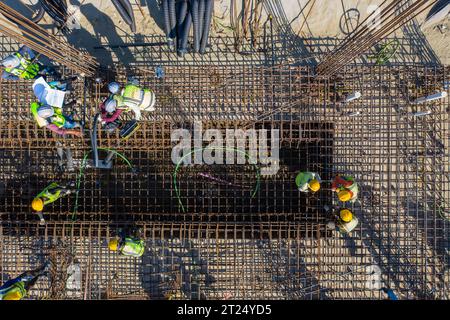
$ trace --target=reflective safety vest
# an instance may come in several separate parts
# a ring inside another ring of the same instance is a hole
[[[23,298],[25,295],[26,297],[27,292],[25,288],[24,283],[23,281],[18,281],[14,283],[6,288],[0,289],[0,297],[3,301],[3,297],[8,294],[16,292],[18,292],[20,297]]]
[[[303,192],[308,192],[308,185],[311,180],[316,179],[320,182],[320,177],[317,173],[311,172],[300,172],[297,176],[295,180],[295,182],[299,190]]]
[[[53,183],[46,187],[42,192],[38,194],[35,198],[40,198],[44,201],[44,205],[46,205],[55,201],[60,198],[61,190],[61,189],[57,183],[53,182]]]
[[[31,111],[36,122],[38,123],[39,127],[44,127],[49,124],[54,124],[60,128],[62,128],[64,125],[66,121],[65,117],[62,114],[62,110],[59,108],[54,107],[54,114],[52,117],[45,119],[41,117],[38,115],[38,111],[39,107],[43,105],[42,103],[33,102],[31,105]]]
[[[350,222],[345,223],[339,219],[338,224],[339,231],[342,233],[348,233],[352,231],[358,224],[359,221],[354,215],[353,218]]]
[[[138,86],[129,84],[122,90],[123,105],[132,108],[138,107],[140,109],[144,111],[154,111],[154,105],[156,101],[155,96],[152,90],[148,89],[142,89]]]
[[[40,70],[40,66],[36,63],[32,63],[31,60],[27,59],[17,52],[14,55],[19,58],[20,63],[20,67],[10,68],[5,68],[5,71],[9,73],[19,77],[19,78],[27,80],[31,79],[35,79],[38,74]]]
[[[145,245],[143,240],[135,239],[127,237],[125,237],[125,238],[122,242],[119,248],[119,252],[123,255],[128,256],[138,257],[142,256],[145,250]]]

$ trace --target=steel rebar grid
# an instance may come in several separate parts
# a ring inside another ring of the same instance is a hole
[[[203,220],[208,215],[173,215],[175,207],[153,213],[157,198],[165,204],[173,200],[173,189],[168,197],[160,197],[155,191],[172,187],[169,160],[166,164],[150,163],[170,158],[170,131],[184,124],[170,121],[160,123],[147,119],[141,133],[125,143],[117,145],[115,136],[102,136],[102,144],[119,148],[143,169],[136,178],[121,164],[109,178],[99,178],[114,186],[111,194],[94,187],[99,175],[93,171],[86,176],[82,198],[90,200],[81,206],[78,218],[83,225],[104,221],[99,228],[102,232],[91,245],[90,256],[101,260],[89,283],[88,297],[97,298],[102,295],[95,288],[105,286],[95,273],[105,274],[104,270],[119,270],[121,276],[111,296],[137,293],[146,298],[145,287],[152,297],[163,297],[171,289],[176,297],[199,298],[198,289],[184,294],[167,287],[174,282],[151,274],[142,285],[141,262],[134,264],[109,258],[105,248],[105,230],[113,230],[122,223],[150,224],[155,227],[147,235],[156,236],[149,246],[159,243],[165,248],[189,245],[197,251],[189,251],[193,259],[203,252],[208,266],[219,263],[210,252],[222,251],[235,254],[228,261],[233,265],[210,272],[218,279],[220,290],[209,292],[205,274],[205,284],[197,285],[207,297],[219,297],[231,289],[236,298],[325,298],[383,298],[379,291],[367,288],[367,268],[375,262],[382,270],[383,285],[389,285],[403,298],[446,298],[445,283],[440,279],[446,267],[445,249],[448,245],[448,222],[440,218],[438,208],[441,201],[449,198],[445,178],[448,171],[440,142],[448,133],[448,100],[424,105],[418,110],[410,101],[439,89],[448,77],[448,68],[390,67],[351,67],[329,81],[312,82],[309,69],[301,74],[302,93],[307,97],[300,109],[289,111],[299,119],[283,120],[272,115],[266,123],[282,128],[282,135],[289,147],[295,149],[305,139],[313,139],[325,129],[318,127],[300,131],[297,123],[323,121],[337,123],[333,138],[325,139],[326,147],[322,149],[311,148],[305,165],[318,164],[314,154],[332,151],[333,160],[330,173],[353,173],[361,184],[361,202],[353,208],[361,222],[350,243],[343,237],[320,232],[316,237],[305,238],[309,233],[298,223],[278,221],[251,223]],[[34,217],[28,210],[29,199],[24,189],[18,189],[16,194],[4,195],[5,207],[13,208],[9,221],[32,221]],[[14,169],[15,164],[3,157],[2,164],[12,176],[4,176],[7,183],[2,190],[10,190],[25,180],[13,178],[19,172],[41,172],[35,182],[54,179],[50,171],[29,168]],[[65,199],[49,213],[50,225],[66,226],[51,229],[51,233],[64,234],[70,225],[65,208],[72,208],[71,199]],[[344,105],[337,103],[338,99],[355,90],[362,90],[366,96],[355,103]],[[192,189],[203,192],[212,187],[197,176],[182,191],[183,196]],[[32,143],[29,163],[34,164],[44,156]],[[239,126],[238,122],[224,121],[207,123],[204,127]],[[191,212],[196,212],[201,208],[211,209],[211,202],[194,203]],[[434,117],[413,117],[412,112],[432,110]],[[170,219],[166,227],[150,220],[158,216]],[[163,264],[171,271],[176,253],[169,251],[170,258]],[[14,158],[21,159],[29,144],[16,149]],[[162,187],[152,188],[142,187],[149,181],[162,181]],[[298,73],[291,71],[288,78],[278,77],[276,82],[297,78]],[[264,206],[273,201],[266,191],[261,197]],[[127,207],[127,213],[115,209],[118,199]],[[303,277],[292,277],[286,270],[301,270]],[[212,231],[213,237],[194,231],[201,227]],[[17,228],[10,222],[2,226],[8,233]],[[87,255],[89,245],[80,243],[81,255]],[[155,268],[159,265],[149,254],[148,267]],[[236,204],[232,201],[228,203],[229,212],[238,212]],[[26,227],[44,237],[37,225]],[[251,237],[260,239],[265,232],[269,239],[259,243]],[[291,87],[290,98],[301,94]],[[198,94],[202,97],[212,94],[210,89]],[[347,116],[357,111],[362,112],[360,117]],[[52,163],[49,149],[45,164]],[[77,150],[74,158],[80,158],[83,150]],[[189,276],[181,281],[189,287]],[[162,281],[164,290],[154,289]],[[269,274],[258,281],[257,274]],[[223,200],[236,198],[236,192],[232,198],[226,194]],[[11,240],[4,248],[11,246],[17,244]],[[296,233],[278,231],[289,228]],[[173,234],[172,228],[185,231]],[[95,265],[86,261],[83,268]],[[271,211],[262,215],[276,217]],[[249,233],[235,232],[246,228]],[[253,178],[243,175],[245,182]],[[85,227],[83,235],[90,239]],[[14,265],[22,270],[26,265]],[[66,174],[64,180],[74,178]],[[245,252],[250,252],[249,258],[245,258]],[[287,217],[285,212],[278,217]],[[1,259],[10,259],[8,254]],[[182,96],[188,101],[193,98]]]

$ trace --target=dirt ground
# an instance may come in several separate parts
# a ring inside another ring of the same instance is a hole
[[[266,21],[268,11],[273,15],[279,26],[290,28],[294,34],[298,34],[302,37],[344,37],[346,31],[350,31],[357,22],[365,19],[369,12],[371,6],[380,4],[383,0],[264,0],[263,5],[262,21]],[[81,28],[72,32],[69,39],[72,44],[87,48],[98,45],[100,38],[106,38],[111,44],[120,36],[131,33],[130,29],[122,19],[110,0],[66,0],[72,5],[81,7],[78,17]],[[426,17],[430,10],[427,10],[418,17],[414,32],[415,37],[421,41],[416,45],[425,46],[432,51],[442,64],[450,64],[449,42],[450,36],[450,17],[443,21],[446,30],[431,26],[422,32],[419,27]],[[131,0],[134,10],[137,28],[136,36],[145,35],[163,34],[163,20],[162,13],[157,0]],[[216,0],[214,11],[214,22],[221,28],[213,28],[212,35],[218,35],[231,34],[230,23],[230,13],[232,0]],[[22,5],[27,4],[36,9],[37,0],[4,0],[8,5],[12,6],[30,16],[32,12]],[[51,17],[45,16],[41,23],[50,25]],[[407,36],[402,30],[395,34],[400,37]],[[345,11],[346,12],[349,19],[343,19]],[[446,2],[449,0],[441,0],[438,5]],[[236,11],[240,11],[239,4]],[[240,4],[241,0],[235,2]]]

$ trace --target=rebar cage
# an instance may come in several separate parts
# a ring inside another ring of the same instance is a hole
[[[141,57],[124,69],[113,48],[106,48],[115,58],[115,68],[108,73],[123,83],[130,74],[155,91],[158,100],[155,112],[144,114],[141,128],[130,138],[122,141],[116,133],[99,132],[99,146],[116,150],[126,156],[136,170],[132,170],[117,157],[113,169],[108,171],[86,167],[81,181],[78,202],[71,195],[47,207],[44,213],[47,223],[43,228],[30,208],[31,198],[52,181],[68,182],[77,180],[83,157],[90,151],[89,139],[61,139],[36,126],[29,111],[33,96],[30,81],[0,81],[0,215],[0,267],[2,282],[49,259],[56,260],[57,270],[40,280],[28,295],[32,299],[367,299],[384,299],[381,287],[392,288],[401,299],[448,299],[449,202],[449,98],[418,105],[411,103],[417,98],[448,89],[449,68],[408,63],[381,66],[357,64],[343,68],[336,76],[320,79],[314,77],[314,66],[273,58],[285,56],[286,47],[239,57],[226,51],[227,38],[212,39],[210,59],[179,60],[162,46],[143,47]],[[256,197],[250,197],[256,180],[252,165],[195,165],[180,168],[175,189],[171,133],[178,128],[191,129],[200,122],[204,129],[278,129],[280,134],[280,169],[275,176],[262,176]],[[359,200],[349,207],[361,222],[349,236],[327,228],[327,223],[339,204],[328,183],[337,174],[353,175],[360,186]],[[108,250],[107,243],[118,231],[131,225],[141,227],[147,250],[141,259],[119,257]],[[77,82],[75,93],[85,102],[76,115],[86,120],[86,128],[90,130],[99,102],[107,96],[106,86],[88,79]],[[296,190],[295,175],[302,170],[318,171],[324,181],[320,195],[303,195]],[[80,289],[66,289],[67,267],[73,263],[81,265],[82,284]],[[56,148],[70,149],[74,160],[74,169],[57,172]],[[359,90],[363,97],[350,103],[342,102],[344,96]],[[2,53],[11,52],[17,45],[2,37]],[[165,78],[156,78],[153,69],[158,66],[164,67]],[[207,179],[208,175],[219,178],[228,184]],[[420,117],[421,110],[431,113]],[[135,46],[131,55],[138,57]]]

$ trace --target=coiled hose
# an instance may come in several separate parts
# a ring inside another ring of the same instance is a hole
[[[199,2],[198,8],[199,26],[199,31],[198,33],[199,37],[199,41],[200,43],[201,39],[203,31],[203,27],[205,11],[205,0],[198,0]]]
[[[191,0],[191,8],[190,6],[192,19],[193,29],[193,37],[194,41],[193,43],[194,47],[194,51],[196,54],[199,50],[200,44],[199,22],[199,0]]]
[[[183,32],[184,24],[184,22],[186,18],[188,9],[188,5],[187,0],[180,0],[182,1],[178,1],[178,5],[177,24],[178,35],[177,40],[177,50],[181,50],[181,40]]]
[[[67,8],[67,4],[65,0],[40,0],[39,2],[45,11],[55,22],[57,24],[61,27],[65,26],[68,16]],[[67,31],[67,28],[63,27],[63,31]]]
[[[35,23],[39,23],[42,19],[45,13],[45,9],[41,5],[39,9],[36,13],[36,14],[31,20]]]
[[[175,39],[177,36],[177,32],[176,27],[177,23],[176,14],[176,1],[174,0],[168,0],[169,19],[170,23],[170,31],[169,36],[171,39]]]
[[[134,15],[131,4],[128,0],[112,0],[113,4],[114,5],[124,21],[129,25],[132,32],[136,32],[136,27]]]
[[[192,23],[192,15],[190,10],[188,10],[186,17],[183,24],[183,30],[181,35],[180,36],[180,47],[178,51],[178,55],[183,57],[186,52],[187,54],[187,50],[188,38],[189,34]]]
[[[206,0],[205,9],[205,16],[203,26],[201,43],[200,44],[200,53],[204,55],[206,48],[208,41],[209,33],[211,24],[213,7],[213,0]]]

